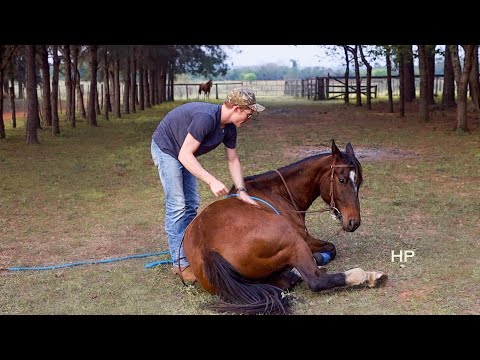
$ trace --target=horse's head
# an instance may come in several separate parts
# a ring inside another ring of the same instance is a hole
[[[329,200],[330,208],[333,216],[340,220],[342,224],[342,228],[346,231],[353,232],[359,227],[361,220],[360,214],[359,189],[363,180],[361,164],[356,158],[351,143],[347,143],[345,152],[340,151],[332,139],[332,161],[330,173]]]

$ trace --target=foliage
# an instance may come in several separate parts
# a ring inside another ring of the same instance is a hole
[[[240,74],[241,78],[241,80],[246,81],[252,81],[257,80],[257,77],[255,73],[251,72],[249,73],[242,73]]]
[[[249,74],[254,73],[256,76],[256,80],[281,80],[305,78],[309,78],[319,76],[326,76],[329,74],[332,76],[338,76],[341,74],[341,70],[324,67],[307,67],[303,68],[295,67],[282,66],[272,63],[262,65],[238,67],[229,70],[224,77],[218,77],[214,80],[227,80],[232,81],[244,79],[245,74]]]
[[[225,62],[227,57],[226,54],[220,45],[175,45],[175,70],[177,74],[188,73],[195,75],[201,75],[205,77],[214,77],[226,74],[228,66]]]

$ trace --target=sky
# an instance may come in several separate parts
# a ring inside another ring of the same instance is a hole
[[[298,67],[302,68],[307,67],[321,66],[326,67],[336,67],[343,64],[340,58],[333,59],[325,54],[325,46],[315,45],[235,45],[233,50],[225,49],[228,56],[227,63],[233,67],[256,65],[260,65],[268,63],[274,63],[278,65],[288,66],[292,66],[291,59],[296,61]],[[237,53],[240,49],[241,53]]]

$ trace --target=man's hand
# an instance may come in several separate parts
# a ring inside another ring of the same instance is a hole
[[[228,192],[228,190],[224,184],[220,181],[216,179],[214,179],[209,185],[211,190],[214,194],[216,196],[226,195]]]
[[[246,191],[239,191],[241,192],[237,192],[237,198],[249,204],[251,204],[258,207],[260,206],[257,202],[250,197]]]

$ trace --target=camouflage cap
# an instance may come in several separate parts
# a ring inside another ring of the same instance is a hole
[[[265,110],[265,107],[257,103],[256,102],[255,94],[252,91],[245,88],[236,88],[228,93],[226,101],[227,102],[234,105],[247,106],[251,109],[258,112]]]

